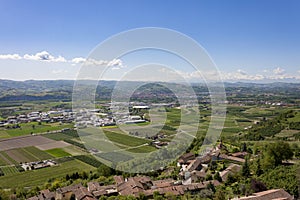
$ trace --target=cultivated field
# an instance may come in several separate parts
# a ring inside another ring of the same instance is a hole
[[[52,149],[46,150],[47,153],[55,157],[59,157],[57,158],[62,157],[70,156],[72,155],[66,152],[62,149],[58,148],[56,148]]]
[[[18,163],[25,162],[31,162],[36,161],[50,159],[54,157],[50,155],[45,152],[40,150],[35,147],[26,147],[24,148],[20,148],[12,149],[5,151],[7,155]]]
[[[21,148],[29,146],[34,146],[51,143],[56,141],[43,137],[44,136],[39,136],[35,135],[37,136],[25,136],[13,138],[8,139],[4,139],[0,140],[0,151],[12,149],[17,148]]]
[[[21,128],[11,129],[7,129],[1,128],[0,131],[1,135],[0,133],[1,138],[16,137],[18,136],[29,135],[32,133],[36,134],[49,132],[54,131],[58,131],[65,128],[72,128],[73,126],[73,124],[69,124],[49,123],[45,123],[39,124],[36,122],[33,122],[29,123],[22,123],[20,124]]]
[[[61,148],[65,147],[70,146],[70,144],[63,141],[56,141],[46,144],[39,145],[35,146],[41,150],[47,150],[55,148]]]
[[[89,165],[78,160],[73,160],[59,164],[59,166],[50,167],[37,170],[30,171],[26,171],[21,173],[16,173],[0,177],[0,187],[4,188],[21,187],[28,187],[32,186],[44,185],[49,179],[53,179],[62,177],[66,175],[67,174],[71,174],[77,172],[87,171],[94,170],[95,168]]]

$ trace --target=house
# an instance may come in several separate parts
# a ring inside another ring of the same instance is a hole
[[[207,154],[208,155],[203,156],[200,158],[201,164],[206,164],[210,163],[210,162],[212,158],[211,156]]]
[[[244,163],[245,161],[245,159],[237,157],[231,156],[224,154],[216,153],[212,155],[212,160],[226,160],[233,161],[239,163]]]
[[[190,173],[191,172],[195,170],[199,170],[198,171],[202,169],[201,161],[202,160],[198,158],[192,161],[191,162],[187,167],[187,169]]]
[[[145,190],[149,189],[153,186],[151,178],[146,176],[137,176],[135,177],[131,177],[126,180],[122,183],[117,186],[117,189],[120,195],[130,195],[137,196],[142,192]]]
[[[195,154],[191,152],[184,154],[183,155],[179,157],[178,162],[178,163],[183,164],[187,163],[188,161],[196,159],[195,158]]]
[[[234,157],[243,158],[244,158],[249,154],[246,152],[238,152],[230,154]]]
[[[153,189],[160,188],[169,187],[174,185],[174,180],[172,179],[165,179],[163,180],[158,180],[152,181],[153,186],[150,188]]]
[[[84,188],[81,183],[79,184],[64,187],[62,188],[58,188],[56,191],[55,199],[58,200],[69,200],[74,192],[79,189],[82,188]]]
[[[200,181],[204,181],[206,176],[206,173],[203,171],[192,171],[191,174],[191,179],[192,183],[198,182]]]
[[[250,196],[237,198],[234,198],[234,200],[294,200],[295,198],[289,194],[289,193],[282,189],[272,189],[270,190],[264,191],[262,192],[254,193]]]
[[[122,176],[115,176],[113,177],[116,184],[118,185],[126,181],[124,179]]]
[[[234,174],[240,171],[242,167],[240,165],[234,164],[232,164],[224,170],[220,172],[220,177],[221,177],[223,182],[226,182],[228,177],[230,174]]]
[[[107,196],[118,195],[118,192],[116,188],[116,185],[111,185],[103,186],[99,184],[101,183],[95,182],[88,182],[87,184],[88,188],[87,188],[90,193],[92,193],[92,195],[98,199],[101,196]]]
[[[55,200],[55,192],[51,192],[47,189],[45,190],[43,190],[39,191],[39,194],[35,196],[29,198],[26,200]]]
[[[73,195],[74,195],[76,200],[96,200],[96,198],[94,198],[94,196],[89,192],[87,188],[83,187],[80,187],[74,190],[73,191]]]

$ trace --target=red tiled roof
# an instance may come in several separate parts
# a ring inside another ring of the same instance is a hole
[[[115,182],[117,183],[115,184],[120,184],[124,182],[124,178],[121,176],[115,176],[113,177]]]
[[[282,189],[271,189],[273,190],[269,190],[257,193],[253,193],[252,195],[247,197],[242,197],[238,199],[240,200],[277,200],[281,199],[284,200],[294,200],[293,196],[292,196],[284,190]]]

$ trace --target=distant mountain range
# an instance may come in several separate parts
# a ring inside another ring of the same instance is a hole
[[[0,80],[0,101],[39,100],[71,100],[73,88],[75,81],[71,80],[32,80],[22,81],[4,80]],[[172,92],[159,84],[149,83],[135,82],[125,81],[121,82],[113,81],[102,81],[98,82],[93,80],[80,80],[75,83],[84,89],[93,86],[97,86],[97,93],[96,97],[103,99],[109,99],[113,90],[116,85],[122,85],[122,90],[117,92],[124,92],[123,88],[131,88],[135,85],[144,85],[139,89],[137,89],[137,94],[144,95],[143,93],[148,92],[160,94],[164,94],[161,98],[170,97]],[[237,88],[241,88],[261,91],[267,91],[270,89],[275,90],[288,90],[293,89],[300,90],[300,83],[287,83],[283,82],[265,83],[247,83],[243,82],[231,83],[225,82],[224,84],[226,91],[232,91]],[[196,93],[206,92],[208,91],[206,85],[202,83],[191,83]],[[188,86],[177,83],[164,83],[161,85],[172,85],[176,84],[177,88],[183,89]]]

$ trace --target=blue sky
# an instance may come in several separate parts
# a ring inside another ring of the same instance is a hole
[[[176,30],[185,34],[194,39],[205,48],[220,70],[225,80],[240,81],[271,81],[300,81],[300,11],[300,0],[246,0],[242,1],[238,0],[219,1],[213,0],[176,1],[172,0],[121,0],[77,1],[67,0],[61,1],[55,0],[49,1],[27,0],[29,1],[0,0],[0,11],[1,24],[0,33],[0,79],[13,79],[17,80],[34,79],[74,79],[80,66],[80,62],[71,62],[75,58],[85,58],[100,42],[113,35],[129,29],[144,27],[162,27]],[[128,62],[123,65],[130,66],[130,62]]]

